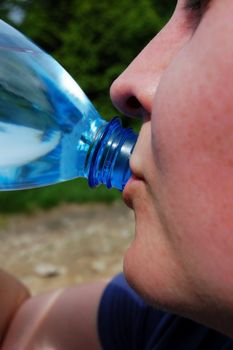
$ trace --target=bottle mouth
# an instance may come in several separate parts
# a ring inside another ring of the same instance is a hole
[[[88,163],[89,165],[88,182],[90,187],[94,187],[100,184],[104,184],[108,188],[115,188],[122,191],[132,174],[129,165],[129,160],[137,139],[137,135],[129,128],[122,128],[121,121],[118,117],[114,117],[103,129],[103,126],[97,131],[95,139],[90,148],[86,163],[86,167]]]

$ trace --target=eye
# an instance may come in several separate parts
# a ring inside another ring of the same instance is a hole
[[[189,20],[190,21],[191,21],[192,26],[197,27],[206,11],[211,0],[185,0],[184,9],[186,13]]]
[[[186,9],[194,11],[200,10],[202,6],[203,1],[201,0],[188,0],[190,1],[186,1],[185,6]]]

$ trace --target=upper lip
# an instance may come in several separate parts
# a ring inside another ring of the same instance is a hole
[[[137,179],[145,180],[143,175],[141,171],[134,166],[134,163],[130,162],[130,167],[132,175],[132,177],[136,178]]]
[[[135,179],[145,181],[144,177],[141,173],[134,171],[132,171],[132,177]]]
[[[133,202],[134,190],[136,190],[130,187],[132,186],[127,186],[127,183],[124,189],[122,195],[123,193],[123,198],[126,205],[132,209],[133,209]],[[142,173],[135,169],[133,165],[131,164],[130,163],[131,174],[132,172],[131,178],[130,178],[128,183],[130,184],[131,180],[138,180],[145,181],[143,176]]]

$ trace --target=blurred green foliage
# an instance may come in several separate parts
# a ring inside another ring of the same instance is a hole
[[[176,0],[114,0],[110,2],[106,0],[25,0],[1,0],[0,7],[0,17],[15,26],[58,60],[76,80],[93,102],[100,113],[107,119],[119,113],[113,107],[108,96],[111,83],[126,67],[147,43],[161,28],[168,19],[176,4]],[[86,182],[79,180],[34,190],[0,193],[0,211],[30,211],[38,207],[48,208],[64,201],[80,202],[89,201],[111,201],[119,198],[119,193],[113,190],[109,191],[103,188],[89,189]],[[132,120],[124,121],[125,126],[134,126]]]
[[[81,179],[71,181],[62,183],[55,185],[29,190],[6,192],[0,192],[0,213],[4,213],[25,212],[30,213],[36,210],[37,208],[48,209],[53,207],[60,203],[76,203],[99,202],[105,202],[110,203],[120,198],[120,193],[116,190],[109,190],[102,186],[93,189],[89,188],[86,180]]]

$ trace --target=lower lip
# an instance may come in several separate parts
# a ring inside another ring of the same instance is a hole
[[[123,194],[123,198],[126,205],[132,209],[133,209],[133,198],[135,194],[137,187],[138,189],[138,184],[142,182],[143,180],[133,175],[128,181],[124,189]]]

